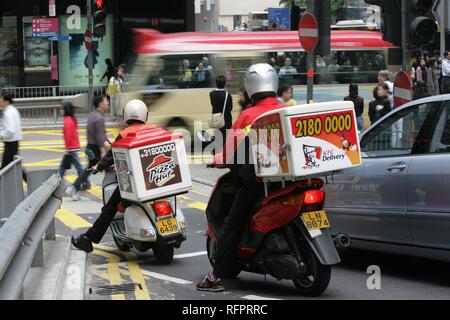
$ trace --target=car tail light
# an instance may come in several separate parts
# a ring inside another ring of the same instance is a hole
[[[319,190],[310,190],[305,192],[304,204],[307,205],[318,204],[323,202],[324,200],[325,195],[323,191]]]
[[[157,217],[162,217],[171,215],[173,212],[173,211],[169,202],[167,201],[158,201],[160,202],[156,202],[153,207],[154,207],[155,213]]]

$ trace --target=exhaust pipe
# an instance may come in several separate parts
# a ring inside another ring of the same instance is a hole
[[[333,238],[333,241],[338,252],[343,252],[347,250],[351,245],[351,239],[348,235],[344,234],[339,234]]]

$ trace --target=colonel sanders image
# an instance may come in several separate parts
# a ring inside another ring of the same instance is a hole
[[[146,171],[149,172],[149,182],[154,184],[160,187],[166,184],[167,182],[176,177],[174,170],[176,166],[174,162],[173,158],[167,157],[163,155],[159,155],[161,156],[156,157],[152,163],[147,167]]]
[[[320,166],[321,165],[317,162],[321,159],[322,149],[319,147],[303,145],[303,149],[305,157],[305,161],[306,163],[304,168],[307,169],[319,168]]]
[[[262,154],[258,152],[257,155],[257,173],[260,175],[263,169],[267,169],[272,167],[272,163],[270,159],[271,158],[267,158]]]

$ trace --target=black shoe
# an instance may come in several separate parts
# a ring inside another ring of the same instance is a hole
[[[91,242],[86,236],[82,234],[83,235],[77,236],[79,237],[72,236],[71,238],[71,242],[74,247],[87,253],[91,253],[93,250],[92,240]]]

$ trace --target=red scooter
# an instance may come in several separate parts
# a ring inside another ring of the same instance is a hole
[[[301,295],[308,296],[319,296],[326,290],[329,284],[331,273],[331,266],[339,263],[340,259],[336,248],[349,247],[350,239],[344,235],[340,235],[333,240],[330,231],[330,223],[323,208],[325,199],[325,195],[322,189],[324,182],[320,179],[311,179],[304,181],[285,183],[276,183],[266,184],[266,195],[255,207],[254,213],[246,227],[236,254],[237,263],[239,267],[232,276],[236,276],[242,271],[266,275],[270,275],[279,280],[292,280]],[[207,250],[210,263],[214,267],[217,242],[217,236],[221,230],[221,226],[229,211],[239,187],[234,184],[231,172],[220,178],[211,196],[206,212],[208,225],[207,234]]]

